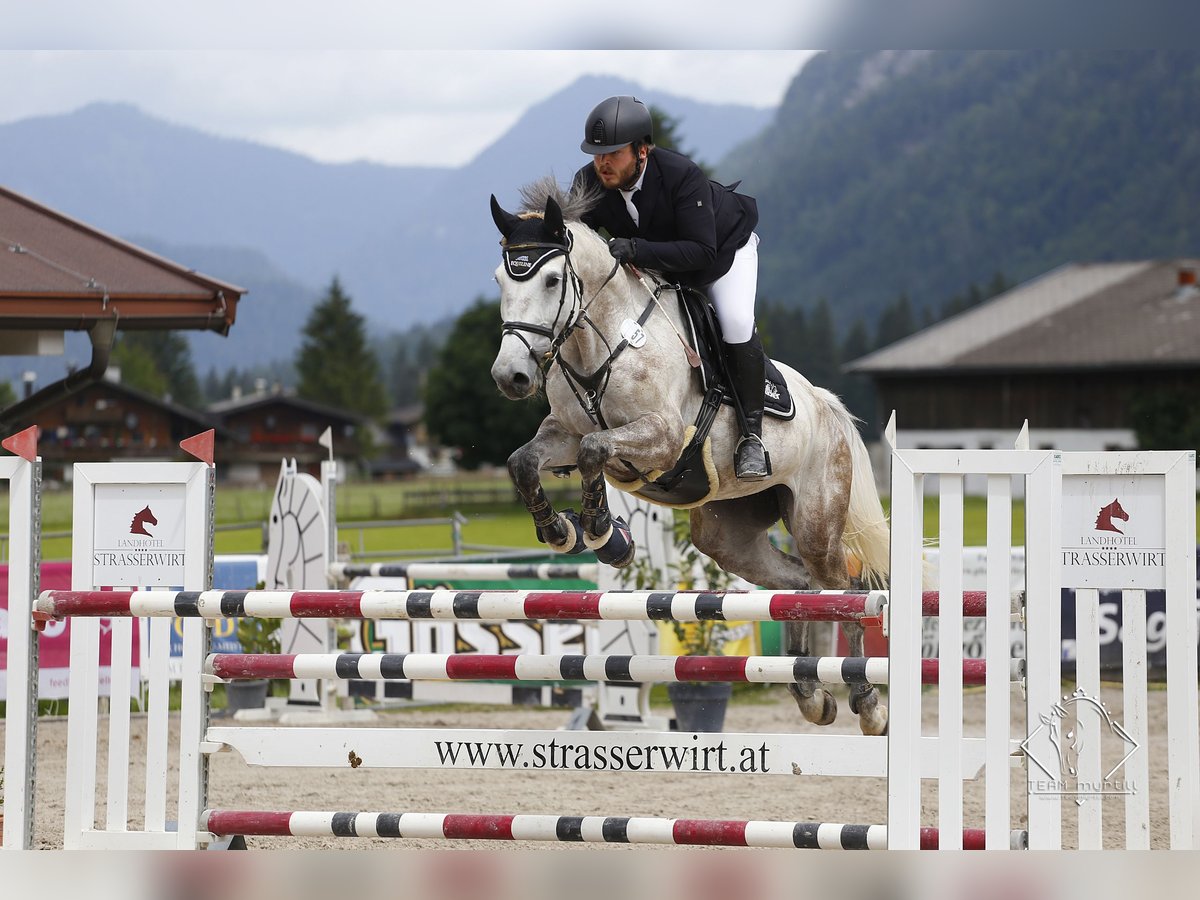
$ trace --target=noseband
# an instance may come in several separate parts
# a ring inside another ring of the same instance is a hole
[[[582,304],[583,284],[573,265],[570,253],[574,242],[568,230],[566,244],[547,242],[531,242],[504,245],[502,256],[506,272],[513,279],[519,281],[529,280],[549,260],[561,255],[566,258],[565,276],[562,280],[558,306],[555,317],[550,326],[518,321],[502,321],[502,336],[515,335],[527,348],[530,355],[543,373],[557,357],[562,345],[576,327],[582,327],[585,308]],[[551,339],[551,349],[540,358],[523,333],[536,334]],[[570,308],[561,327],[559,322],[567,305],[567,284],[570,280],[572,288]]]

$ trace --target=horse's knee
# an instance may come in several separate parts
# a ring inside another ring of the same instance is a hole
[[[521,447],[512,453],[507,459],[507,467],[511,480],[519,487],[528,486],[539,481],[537,460],[534,455],[528,452],[526,447]]]
[[[580,471],[586,477],[591,477],[600,472],[611,457],[611,450],[606,439],[596,432],[582,437],[577,457],[577,464]]]

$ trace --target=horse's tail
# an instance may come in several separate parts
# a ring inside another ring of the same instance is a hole
[[[865,585],[871,588],[887,588],[890,563],[890,534],[888,521],[877,490],[870,456],[858,430],[857,420],[836,395],[826,391],[829,408],[844,436],[852,456],[852,481],[846,526],[842,545],[860,561],[862,568],[860,577]]]

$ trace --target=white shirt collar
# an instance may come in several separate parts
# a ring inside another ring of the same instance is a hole
[[[623,189],[619,189],[624,198],[629,201],[633,193],[641,189],[646,172],[647,164],[643,164],[641,172],[634,186],[627,190]]]

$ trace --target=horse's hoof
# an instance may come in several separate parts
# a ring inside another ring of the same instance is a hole
[[[882,704],[878,704],[871,714],[860,717],[860,729],[864,735],[880,736],[887,735],[889,722],[888,708]]]
[[[835,698],[827,690],[824,694],[824,700],[822,714],[821,718],[814,723],[821,726],[826,726],[831,724],[836,720],[837,712],[837,704]]]
[[[549,542],[550,548],[556,552],[568,555],[577,555],[585,549],[584,533],[577,514],[573,510],[568,510],[559,514],[560,523],[564,524],[567,530],[567,541],[559,543]]]
[[[837,704],[832,694],[823,689],[819,689],[807,696],[802,693],[798,684],[789,684],[788,689],[797,703],[799,709],[806,720],[820,726],[825,726],[831,724],[836,720],[837,712]]]

